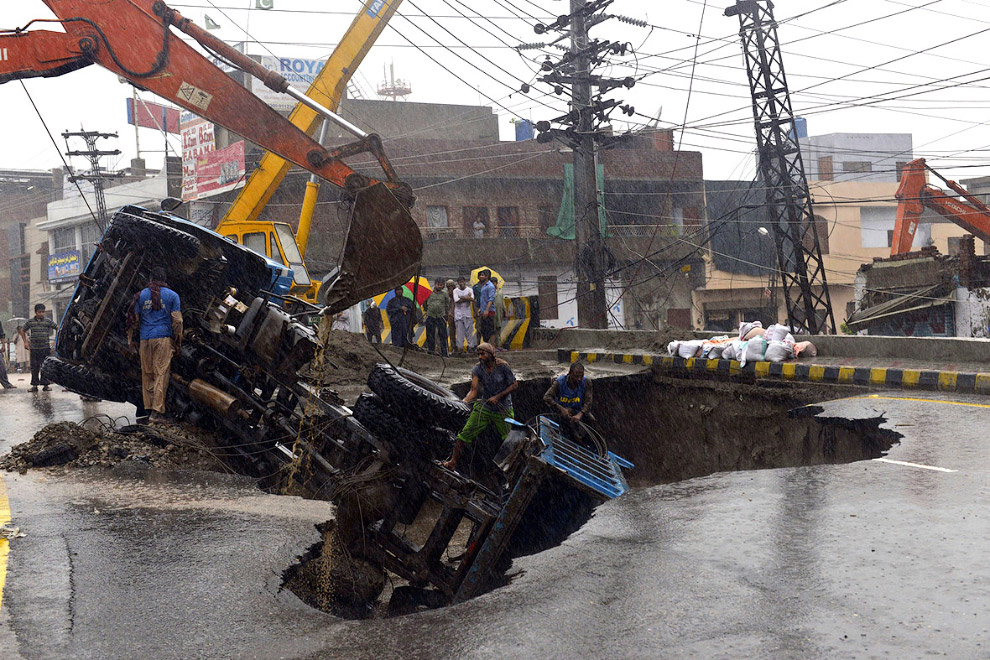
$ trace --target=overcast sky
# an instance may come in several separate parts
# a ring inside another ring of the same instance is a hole
[[[935,167],[959,179],[990,174],[990,113],[990,66],[984,58],[990,44],[990,5],[976,0],[780,0],[774,4],[795,113],[807,117],[811,136],[837,132],[912,132],[916,156],[926,156]],[[631,43],[636,55],[613,59],[608,75],[643,77],[634,89],[609,94],[635,106],[634,126],[658,119],[660,126],[676,128],[675,139],[683,149],[703,151],[706,178],[748,179],[754,175],[752,114],[736,19],[722,16],[727,0],[714,4],[699,0],[616,0],[607,11],[648,21],[646,29],[611,20],[593,28],[592,37]],[[354,79],[370,99],[390,62],[413,87],[409,101],[492,105],[498,109],[504,137],[511,135],[510,118],[549,119],[566,111],[566,101],[536,82],[541,51],[517,52],[508,46],[548,39],[533,32],[533,23],[567,12],[566,0],[405,0]],[[105,163],[113,169],[125,167],[136,152],[134,128],[126,124],[125,101],[132,91],[112,74],[94,66],[56,78],[24,81],[42,117],[36,113],[19,81],[0,85],[4,124],[0,167],[42,169],[59,166],[63,130],[118,131],[121,160]],[[229,42],[252,41],[250,53],[326,59],[362,3],[358,1],[274,0],[274,10],[252,10],[256,0],[194,0],[170,5],[202,25],[205,13],[222,27],[214,33]],[[41,0],[5,3],[2,28],[20,27],[31,19],[53,17]],[[141,148],[151,167],[160,166],[164,144],[161,134],[141,128]],[[524,81],[535,85],[528,96],[518,91]],[[180,142],[173,137],[170,148],[177,154]],[[49,139],[45,124],[56,138],[57,149]]]

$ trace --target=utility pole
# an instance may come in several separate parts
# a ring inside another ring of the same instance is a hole
[[[606,275],[614,260],[605,242],[604,214],[597,176],[598,154],[626,137],[606,135],[600,128],[608,122],[610,115],[616,108],[631,116],[636,109],[617,100],[603,98],[608,91],[621,87],[630,88],[636,83],[632,77],[614,79],[595,74],[594,70],[613,56],[625,56],[631,48],[627,43],[589,38],[589,29],[612,18],[645,28],[645,21],[602,13],[614,0],[570,0],[570,12],[548,25],[538,24],[533,27],[537,35],[556,31],[562,35],[550,43],[522,44],[519,49],[544,48],[570,37],[570,46],[567,53],[556,62],[547,56],[541,67],[546,74],[538,79],[549,85],[555,94],[562,95],[570,89],[570,111],[563,116],[537,123],[537,142],[546,143],[555,140],[569,146],[573,153],[575,233],[575,274],[577,281],[578,326],[590,328],[607,329],[609,316],[605,286]],[[530,85],[523,85],[522,91],[527,94]],[[559,124],[565,128],[551,128],[552,124]]]
[[[100,150],[95,147],[98,139],[118,138],[118,133],[105,133],[93,131],[65,132],[61,134],[66,142],[67,151],[65,155],[69,157],[80,156],[87,158],[90,163],[90,171],[82,174],[75,174],[71,172],[68,180],[74,183],[80,180],[92,181],[94,186],[94,194],[97,206],[97,214],[96,221],[101,230],[105,230],[108,222],[104,190],[104,181],[109,178],[119,178],[123,174],[119,172],[103,172],[100,165],[100,158],[107,156],[115,156],[121,153],[119,149],[109,150]],[[86,142],[87,150],[83,151],[75,151],[69,150],[68,138],[81,138]]]
[[[570,27],[571,36],[570,51],[573,56],[573,76],[571,107],[578,115],[575,140],[578,144],[573,150],[575,231],[575,271],[577,283],[578,326],[601,329],[608,329],[607,304],[605,293],[604,243],[599,220],[599,200],[597,186],[597,146],[595,142],[593,118],[590,61],[588,54],[588,20],[580,11],[586,4],[584,0],[570,0],[570,10],[573,17]]]

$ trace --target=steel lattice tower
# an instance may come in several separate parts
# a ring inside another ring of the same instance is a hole
[[[774,235],[775,246],[789,323],[793,329],[814,334],[835,333],[835,325],[818,234],[798,140],[771,0],[737,0],[736,4],[725,10],[725,16],[738,16],[751,93],[758,147],[759,168],[766,191],[766,204]]]

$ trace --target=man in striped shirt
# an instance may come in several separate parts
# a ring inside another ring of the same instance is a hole
[[[41,366],[50,353],[50,342],[51,332],[57,330],[57,324],[45,317],[46,308],[44,304],[39,303],[34,306],[35,317],[24,323],[20,330],[21,338],[30,349],[30,361],[32,378],[30,392],[37,392],[39,383],[44,391],[50,391],[49,381],[42,379],[40,374]]]

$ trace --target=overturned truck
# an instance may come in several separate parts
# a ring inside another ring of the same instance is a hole
[[[472,597],[496,584],[510,557],[522,551],[535,527],[556,519],[561,530],[577,512],[628,490],[621,468],[631,466],[602,446],[588,448],[563,437],[554,422],[541,417],[526,425],[516,423],[506,442],[497,441],[462,474],[440,465],[470,411],[454,394],[420,375],[382,363],[369,374],[369,389],[350,409],[320,379],[334,358],[322,351],[318,333],[305,321],[315,310],[290,311],[302,303],[282,295],[292,275],[281,266],[209,230],[169,214],[127,206],[115,215],[86,269],[61,322],[54,355],[43,366],[47,378],[84,395],[141,405],[141,364],[126,335],[127,309],[155,266],[165,266],[170,286],[182,293],[185,329],[173,362],[165,409],[172,416],[214,432],[231,465],[274,491],[286,489],[332,502],[337,506],[335,534],[346,554],[379,572],[388,570],[429,596],[430,602],[449,602]],[[405,526],[427,518],[428,532],[417,542],[404,532]],[[358,600],[374,600],[381,588],[374,586]]]

